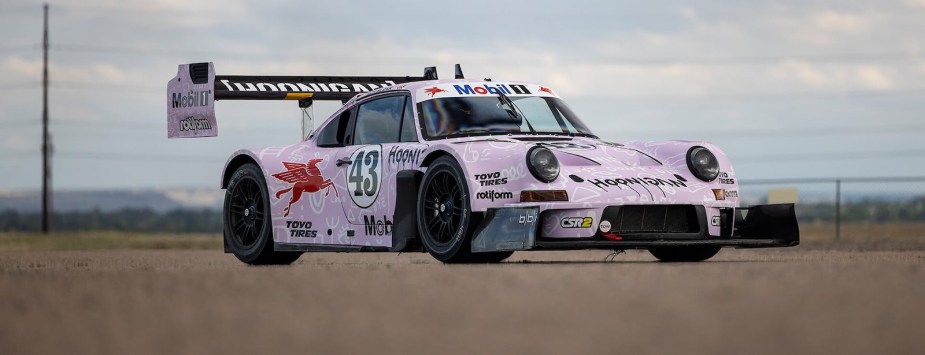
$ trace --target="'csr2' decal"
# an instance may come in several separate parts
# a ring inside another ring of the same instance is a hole
[[[360,148],[351,155],[350,160],[352,162],[346,175],[348,189],[351,189],[350,195],[354,203],[361,208],[366,208],[372,205],[376,200],[380,189],[382,177],[382,151],[380,145],[371,145]]]
[[[330,179],[325,179],[317,165],[324,159],[312,159],[307,163],[282,162],[286,170],[282,172],[271,175],[282,181],[294,184],[293,186],[276,192],[275,197],[279,200],[283,194],[292,191],[291,199],[284,211],[284,218],[289,215],[291,206],[298,201],[304,192],[313,193],[317,192],[322,189],[326,189],[325,196],[329,195],[330,189],[334,189],[336,195],[339,196],[335,186]]]
[[[591,228],[593,221],[593,217],[565,217],[560,222],[560,226],[563,228]]]

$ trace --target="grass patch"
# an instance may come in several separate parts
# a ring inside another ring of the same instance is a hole
[[[52,233],[47,235],[39,233],[0,233],[0,251],[69,250],[115,250],[124,249],[185,250],[222,249],[222,238],[220,234],[176,234],[125,232],[101,232],[66,232]]]

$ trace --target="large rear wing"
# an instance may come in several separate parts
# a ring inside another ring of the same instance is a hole
[[[298,76],[256,76],[216,75],[212,62],[179,65],[177,75],[167,84],[168,124],[168,138],[188,138],[217,136],[217,126],[214,106],[215,100],[299,100],[299,106],[303,108],[303,138],[307,136],[305,124],[305,115],[312,116],[305,110],[310,109],[313,100],[337,100],[346,101],[358,94],[368,92],[377,88],[415,81],[437,79],[435,67],[425,68],[425,75],[421,77],[404,76],[392,77]]]

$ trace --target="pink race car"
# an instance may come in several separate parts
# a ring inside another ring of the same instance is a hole
[[[247,264],[289,264],[306,251],[362,252],[394,252],[425,251],[441,262],[498,263],[516,251],[590,249],[647,249],[661,261],[703,261],[713,256],[723,247],[760,248],[799,245],[799,231],[792,204],[740,207],[736,174],[725,154],[711,143],[694,141],[612,142],[598,138],[550,87],[518,81],[466,80],[457,65],[455,80],[438,80],[435,68],[426,68],[423,77],[216,76],[211,62],[180,65],[177,76],[168,83],[168,137],[204,137],[217,135],[214,102],[221,99],[296,100],[303,109],[303,141],[290,145],[239,150],[230,157],[221,176],[221,187],[226,189],[223,217],[225,250]],[[342,100],[344,106],[314,129],[311,109],[313,100]]]

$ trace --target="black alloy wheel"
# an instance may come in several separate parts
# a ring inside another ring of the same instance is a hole
[[[418,229],[425,249],[437,260],[447,263],[498,263],[509,257],[514,252],[501,252],[471,253],[471,245],[472,231],[476,230],[478,218],[474,218],[471,210],[469,190],[461,168],[451,156],[445,156],[437,159],[429,166],[420,186],[418,197],[417,215]]]
[[[225,243],[236,257],[243,262],[254,265],[265,264],[292,264],[302,253],[294,252],[274,252],[268,193],[264,177],[260,169],[255,164],[244,164],[236,170],[227,187],[223,212],[224,232]]]
[[[466,262],[471,254],[469,243],[469,224],[471,216],[468,191],[461,169],[456,161],[448,155],[437,159],[429,166],[420,186],[417,210],[419,229],[422,241],[427,251],[435,258],[443,262]]]

